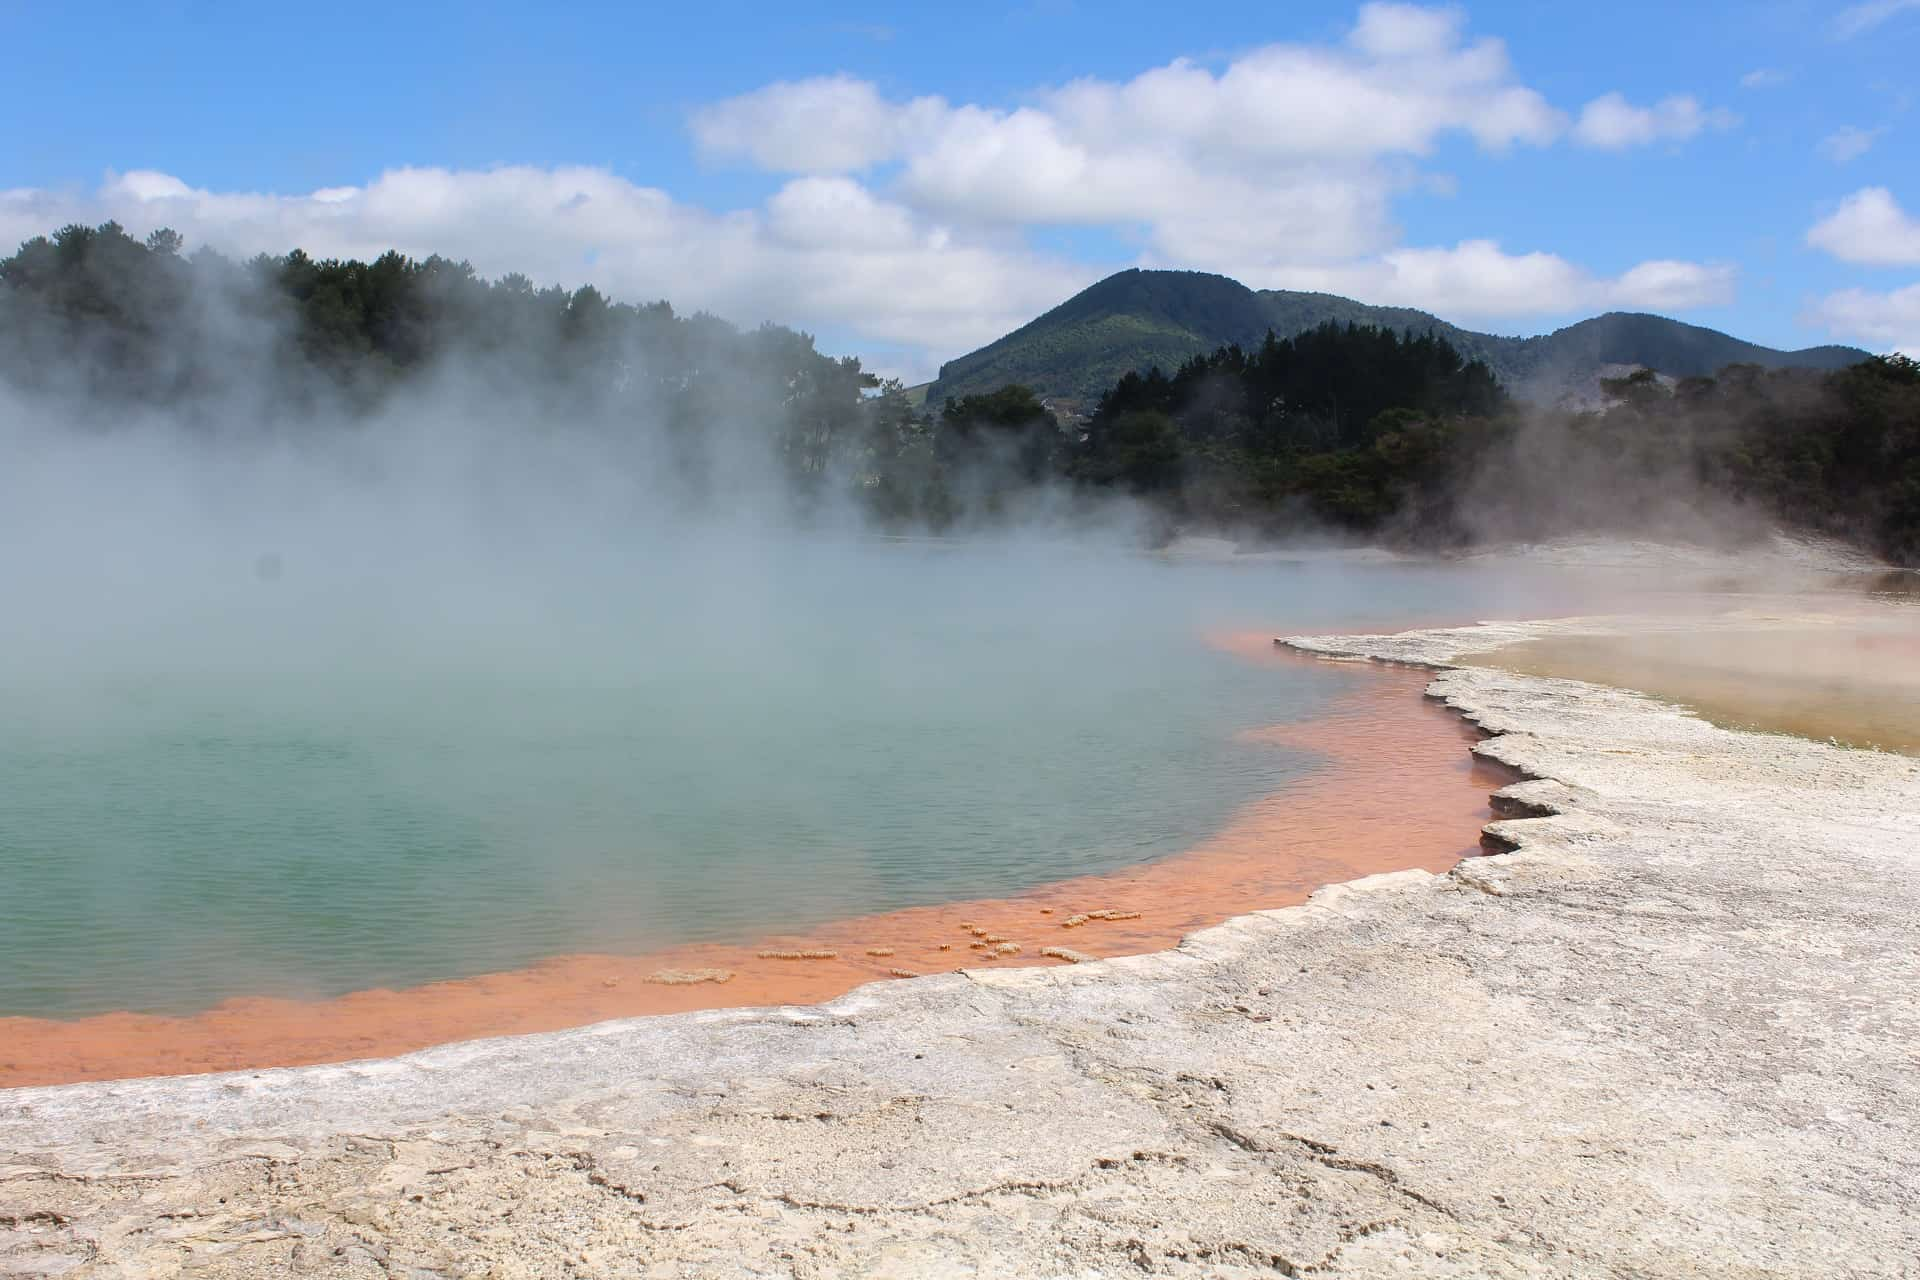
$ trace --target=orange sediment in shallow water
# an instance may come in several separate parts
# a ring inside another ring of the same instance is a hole
[[[566,955],[532,967],[400,990],[370,990],[318,1001],[242,997],[185,1018],[117,1012],[70,1021],[0,1017],[0,1087],[317,1063],[393,1055],[461,1039],[550,1031],[614,1018],[702,1009],[820,1002],[865,983],[975,967],[1061,964],[1172,947],[1186,934],[1245,912],[1301,902],[1315,887],[1397,868],[1445,869],[1475,850],[1490,790],[1509,779],[1467,753],[1475,731],[1420,694],[1429,673],[1376,667],[1357,672],[1352,688],[1317,720],[1255,731],[1248,740],[1304,747],[1326,757],[1325,768],[1234,813],[1219,833],[1179,856],[1114,872],[1054,882],[1017,897],[920,907],[839,921],[795,936],[759,939],[740,945],[696,944],[642,955]],[[1276,650],[1265,634],[1214,638],[1220,646],[1268,663],[1310,661]]]
[[[1920,755],[1920,616],[1902,609],[1816,628],[1745,632],[1717,630],[1624,636],[1555,636],[1461,658],[1462,662],[1542,676],[1576,679],[1634,690],[1690,708],[1721,727],[1770,731]]]

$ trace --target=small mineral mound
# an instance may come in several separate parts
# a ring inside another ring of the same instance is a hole
[[[1070,928],[1079,926],[1092,921],[1118,921],[1138,919],[1143,915],[1138,911],[1126,911],[1109,908],[1071,915],[1062,921],[1062,927]]]
[[[898,967],[890,967],[887,971],[889,975],[899,978],[910,978],[923,976],[916,971]]]
[[[889,957],[895,955],[895,949],[891,947],[873,947],[866,949],[866,955],[874,957]]]
[[[735,976],[732,970],[717,968],[688,969],[665,969],[653,972],[644,979],[647,983],[674,986],[707,983],[725,983]]]
[[[1074,964],[1091,961],[1094,957],[1067,948],[1054,946],[1047,946],[1040,949],[1039,954],[1044,957],[1059,959]]]
[[[833,959],[838,957],[839,951],[828,949],[788,950],[762,950],[757,953],[758,957],[764,959],[797,960],[810,960]]]

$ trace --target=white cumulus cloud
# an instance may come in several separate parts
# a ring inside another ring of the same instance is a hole
[[[1085,78],[1035,91],[1015,106],[954,103],[930,96],[892,101],[873,84],[846,75],[776,83],[695,113],[693,137],[710,159],[741,161],[774,173],[859,176],[932,221],[1006,236],[1033,227],[1079,226],[1113,228],[1143,245],[1141,260],[1264,279],[1297,266],[1347,263],[1402,249],[1392,207],[1401,193],[1444,186],[1446,176],[1421,173],[1419,164],[1451,136],[1493,154],[1554,143],[1570,129],[1569,118],[1519,78],[1502,40],[1471,34],[1459,8],[1370,2],[1342,37],[1323,43],[1281,42],[1255,47],[1216,67],[1181,58],[1124,79]],[[1574,131],[1586,145],[1617,148],[1685,138],[1735,122],[1730,114],[1681,95],[1642,108],[1613,93],[1588,104]]]
[[[1345,38],[1328,44],[1275,43],[1253,49],[1215,69],[1181,58],[1124,80],[1088,78],[1048,88],[1009,108],[924,98],[890,101],[872,84],[845,75],[777,83],[694,113],[692,135],[708,158],[743,161],[777,174],[869,174],[928,219],[1002,230],[1035,226],[1113,226],[1139,233],[1153,257],[1211,269],[1290,258],[1345,258],[1389,248],[1398,237],[1389,212],[1394,195],[1414,181],[1406,167],[1453,134],[1491,152],[1548,144],[1565,132],[1566,117],[1518,79],[1502,41],[1469,36],[1460,10],[1373,2],[1362,7]]]
[[[1182,152],[1187,158],[1372,157],[1393,153],[1424,154],[1442,134],[1465,133],[1489,149],[1550,142],[1564,129],[1565,119],[1536,92],[1517,82],[1503,43],[1494,38],[1466,39],[1460,11],[1375,2],[1364,6],[1346,41],[1337,45],[1269,44],[1238,57],[1217,72],[1182,58],[1122,82],[1087,78],[1042,91],[1024,108],[1005,110],[927,98],[889,102],[872,83],[841,75],[775,84],[700,110],[691,120],[695,139],[714,157],[742,158],[773,172],[839,172],[999,142],[1018,150],[1042,134],[1061,152],[1100,160],[1116,154]]]
[[[1807,233],[1807,243],[1845,262],[1879,265],[1920,264],[1920,220],[1907,215],[1888,188],[1869,186],[1846,197],[1832,214],[1816,223]]]
[[[1706,109],[1691,95],[1672,95],[1650,106],[1636,106],[1616,91],[1590,101],[1583,109],[1573,131],[1577,141],[1591,147],[1614,150],[1666,141],[1684,141],[1708,129],[1727,129],[1738,125],[1738,117],[1723,109]]]
[[[1727,304],[1734,301],[1738,271],[1729,264],[1717,263],[1704,264],[1685,260],[1657,259],[1640,263],[1615,278],[1601,282],[1598,296],[1609,306],[1660,311],[1689,309]]]
[[[710,155],[745,157],[764,170],[786,173],[839,173],[863,170],[893,158],[949,111],[944,101],[929,96],[902,103],[886,102],[875,85],[849,76],[838,75],[775,83],[696,111],[690,123],[697,143]]]
[[[1557,255],[1543,252],[1507,253],[1493,240],[1468,240],[1451,247],[1414,247],[1391,250],[1369,261],[1288,269],[1268,282],[1274,287],[1300,288],[1347,294],[1378,303],[1416,306],[1449,317],[1480,320],[1564,314],[1602,308],[1677,310],[1726,303],[1733,295],[1736,272],[1729,266],[1670,260],[1648,260],[1615,277],[1599,276]]]
[[[1889,292],[1849,289],[1827,295],[1812,308],[1805,319],[1844,337],[1864,342],[1883,351],[1896,351],[1920,358],[1920,283]]]

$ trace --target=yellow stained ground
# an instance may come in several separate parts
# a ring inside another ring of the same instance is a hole
[[[1768,631],[1703,631],[1620,637],[1553,637],[1462,658],[1461,662],[1544,676],[1575,679],[1635,690],[1690,708],[1712,722],[1726,727],[1786,733],[1920,755],[1920,610],[1903,608],[1877,611],[1823,625]]]

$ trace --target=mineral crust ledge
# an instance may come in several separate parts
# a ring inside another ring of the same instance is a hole
[[[257,1277],[674,1276],[1910,1276],[1920,1272],[1920,1108],[1920,760],[1713,727],[1675,708],[1599,686],[1445,665],[1457,655],[1532,636],[1660,625],[1611,618],[1294,641],[1316,652],[1441,666],[1430,691],[1491,733],[1475,750],[1524,772],[1502,811],[1536,814],[1491,825],[1514,852],[1469,860],[1446,876],[1399,872],[1322,889],[1306,905],[1240,917],[1162,953],[1067,966],[883,981],[820,1007],[721,1011],[608,1023],[555,1034],[450,1045],[388,1061],[0,1092],[0,1275]]]

